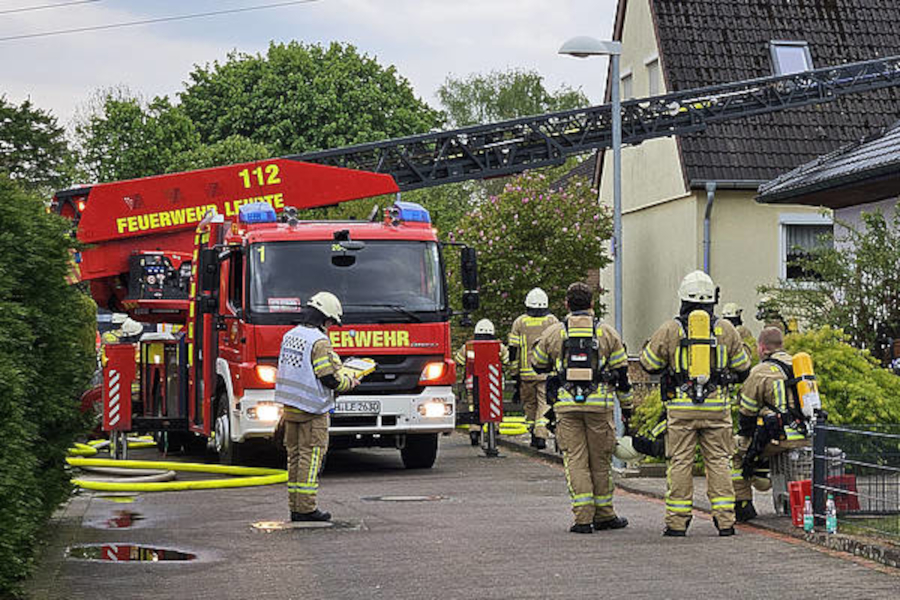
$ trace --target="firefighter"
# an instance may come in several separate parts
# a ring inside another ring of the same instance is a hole
[[[339,299],[329,292],[319,292],[311,297],[298,316],[299,325],[287,332],[282,340],[274,399],[285,407],[281,424],[284,429],[284,443],[288,456],[288,493],[291,521],[330,521],[331,514],[317,509],[318,474],[323,464],[328,445],[329,412],[334,408],[334,393],[344,393],[358,385],[359,381],[341,371],[341,363],[326,334],[327,327],[341,324],[342,308]]]
[[[496,340],[494,324],[488,319],[480,319],[475,326],[473,340]],[[465,369],[467,361],[467,344],[464,344],[455,352],[454,359],[461,372],[463,372],[463,379],[464,383],[468,380],[469,374],[465,373]],[[472,446],[476,446],[480,443],[481,425],[474,424],[469,426],[470,441]],[[504,344],[500,343],[500,360],[504,369],[511,369],[509,349]],[[470,412],[474,410],[474,405],[470,404],[469,408]]]
[[[758,351],[762,362],[753,368],[741,389],[741,399],[739,407],[739,426],[732,475],[736,500],[736,519],[740,522],[746,522],[756,517],[757,513],[753,504],[752,482],[756,466],[752,458],[766,459],[786,451],[808,444],[808,430],[800,409],[796,391],[789,383],[789,374],[793,378],[791,367],[794,358],[783,349],[783,333],[777,327],[768,327],[761,332],[758,342]],[[752,459],[744,463],[749,450]],[[773,432],[773,423],[778,430]]]
[[[139,341],[139,337],[143,332],[143,326],[123,313],[113,313],[112,322],[117,327],[104,333],[101,339],[104,344],[115,343],[131,343]]]
[[[763,328],[771,327],[775,327],[781,330],[784,334],[797,333],[799,330],[797,320],[793,318],[787,319],[783,316],[778,307],[774,298],[768,294],[764,294],[757,305],[757,309],[756,320],[763,322]]]
[[[693,481],[692,476],[695,448],[698,443],[705,462],[708,491],[714,522],[721,536],[734,535],[734,493],[731,480],[732,424],[729,404],[725,388],[732,382],[739,382],[746,378],[750,365],[750,359],[734,327],[729,321],[712,317],[717,291],[711,278],[703,271],[694,271],[685,276],[679,289],[681,304],[679,315],[663,324],[653,335],[643,350],[640,361],[643,368],[651,374],[662,374],[661,391],[667,414],[666,437],[666,453],[668,460],[665,529],[663,536],[684,537],[692,518]]]
[[[545,449],[548,435],[546,414],[546,374],[538,374],[531,367],[530,363],[532,350],[543,331],[552,325],[559,322],[557,318],[549,312],[547,295],[541,288],[534,288],[526,296],[525,301],[526,313],[517,317],[513,323],[509,336],[509,353],[510,361],[518,366],[517,387],[520,400],[523,404],[526,420],[531,430],[531,446],[540,449]]]
[[[752,332],[743,323],[742,314],[743,310],[737,303],[729,302],[724,305],[722,311],[722,317],[732,323],[742,340],[748,353],[751,358],[751,365],[756,365],[759,361],[756,348],[756,339]]]
[[[543,332],[532,354],[532,368],[539,374],[557,370],[557,375],[548,381],[548,400],[558,418],[556,429],[557,443],[562,452],[574,519],[570,532],[587,534],[594,531],[625,528],[629,520],[616,515],[613,506],[613,482],[611,476],[611,459],[616,443],[614,420],[614,397],[618,396],[626,424],[632,412],[631,389],[627,374],[627,355],[616,330],[594,318],[592,289],[586,284],[578,282],[569,286],[566,293],[566,307],[569,312],[562,323],[553,324]]]

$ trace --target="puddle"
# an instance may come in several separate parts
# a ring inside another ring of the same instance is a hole
[[[271,533],[277,531],[300,530],[319,530],[328,529],[351,530],[359,530],[363,528],[362,521],[356,522],[335,520],[330,522],[302,522],[280,521],[263,521],[252,523],[251,526],[255,530],[267,533]]]
[[[105,544],[103,545],[94,545],[74,546],[67,549],[67,558],[75,560],[84,560],[118,562],[153,562],[176,561],[189,561],[197,559],[197,555],[172,549],[126,544]]]
[[[395,496],[380,496],[362,497],[363,501],[397,502],[429,502],[446,500],[450,499],[448,497],[439,495],[410,495],[402,496],[399,495]]]
[[[132,527],[139,521],[145,519],[140,514],[132,511],[124,510],[116,510],[114,515],[108,518],[94,520],[88,523],[89,526],[102,529],[127,529]]]

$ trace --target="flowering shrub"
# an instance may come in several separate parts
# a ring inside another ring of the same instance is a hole
[[[585,279],[589,271],[604,267],[609,261],[606,242],[612,234],[612,218],[609,210],[598,205],[597,194],[584,179],[571,179],[564,189],[551,189],[551,178],[539,172],[527,172],[508,183],[498,195],[489,197],[474,210],[462,218],[457,228],[450,235],[450,240],[464,242],[478,248],[481,306],[476,317],[489,317],[498,329],[498,334],[505,333],[515,318],[524,311],[524,297],[530,289],[537,286],[543,288],[548,294],[552,311],[558,316],[565,314],[563,302],[566,287],[574,281]],[[458,285],[457,278],[452,274],[448,277],[452,285]],[[598,299],[596,306],[598,315],[604,311]],[[450,297],[460,297],[457,292]]]

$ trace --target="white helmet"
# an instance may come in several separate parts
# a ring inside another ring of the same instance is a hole
[[[113,313],[111,316],[111,323],[120,326],[125,322],[128,317],[125,313]]]
[[[338,325],[342,325],[342,317],[343,313],[342,306],[338,298],[332,293],[323,291],[317,293],[311,297],[306,305],[316,309],[329,318],[335,321]]]
[[[644,455],[639,452],[634,448],[632,436],[624,436],[616,440],[616,445],[613,451],[613,455],[624,462],[633,462],[642,458]]]
[[[134,320],[127,316],[121,326],[122,335],[130,337],[141,334],[143,331],[143,326],[138,322]]]
[[[696,270],[686,275],[682,281],[678,292],[680,300],[684,301],[702,304],[707,304],[714,303],[716,294],[715,285],[709,275],[700,270]]]
[[[481,319],[476,323],[474,331],[475,335],[495,335],[495,329],[493,323],[488,319]]]
[[[525,304],[526,308],[539,309],[547,309],[549,301],[547,295],[541,288],[537,287],[529,291],[525,299]]]
[[[737,304],[733,302],[729,302],[724,305],[723,308],[722,316],[726,318],[736,318],[740,317],[743,309]]]

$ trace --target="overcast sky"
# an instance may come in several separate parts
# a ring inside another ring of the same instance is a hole
[[[434,92],[449,74],[457,76],[513,67],[537,69],[552,90],[564,83],[583,90],[593,103],[600,103],[606,71],[606,58],[580,60],[555,54],[563,41],[577,34],[605,38],[611,37],[616,0],[314,0],[309,3],[249,12],[91,32],[0,42],[0,94],[17,103],[29,97],[36,105],[50,110],[66,125],[95,89],[123,84],[145,97],[179,92],[193,65],[224,59],[231,49],[254,54],[265,50],[271,40],[282,42],[294,39],[307,43],[350,42],[385,65],[392,64],[409,80],[419,96],[436,106]],[[219,10],[271,4],[279,0],[102,0],[27,12],[8,12],[19,8],[64,3],[68,0],[0,0],[0,38]]]

